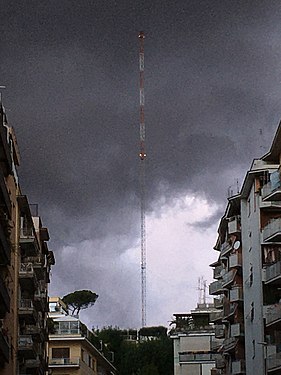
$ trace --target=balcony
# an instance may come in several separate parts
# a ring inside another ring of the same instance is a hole
[[[27,368],[37,368],[41,367],[42,362],[38,357],[35,359],[27,359],[25,362],[26,369]]]
[[[244,335],[244,326],[240,323],[235,323],[230,326],[230,333],[231,337],[243,337]]]
[[[221,358],[217,358],[215,364],[215,365],[217,369],[224,369],[226,366],[226,361],[222,356]]]
[[[275,183],[269,182],[263,186],[262,191],[262,197],[263,201],[280,201],[281,199],[281,190],[280,181],[276,181]]]
[[[223,342],[224,351],[228,352],[234,350],[238,342],[238,341],[235,337],[232,337],[225,339]]]
[[[218,351],[220,347],[221,348],[223,344],[223,339],[212,339],[211,341],[210,350],[214,352]]]
[[[242,253],[237,253],[235,254],[231,254],[229,258],[229,268],[241,268],[242,266]]]
[[[218,309],[222,308],[223,306],[224,296],[222,296],[218,298],[214,298],[214,307]]]
[[[24,329],[24,334],[29,335],[30,335],[38,342],[42,342],[46,339],[47,333],[46,329],[44,329],[38,322],[37,324],[31,325],[26,325]]]
[[[222,294],[224,291],[224,289],[222,285],[222,281],[220,280],[213,282],[209,285],[209,294],[211,295]]]
[[[37,285],[37,281],[36,276],[34,272],[33,265],[32,263],[22,263],[20,264],[19,277],[20,285],[26,289],[31,289],[33,290]]]
[[[245,360],[239,360],[231,363],[231,374],[245,374],[246,372]]]
[[[219,324],[215,326],[215,338],[225,338],[225,326],[223,324]]]
[[[183,353],[179,353],[179,361],[180,363],[191,362],[211,362],[212,360],[214,363],[217,358],[221,358],[221,354],[213,353],[197,353],[181,352]]]
[[[32,300],[28,299],[21,299],[19,303],[19,317],[24,318],[28,324],[29,323],[34,324],[36,321],[38,316],[34,308]]]
[[[235,303],[231,304],[232,303],[225,303],[224,306],[224,315],[223,320],[230,321],[232,321],[237,310],[237,306],[239,306]]]
[[[34,295],[34,299],[33,303],[36,309],[40,311],[44,311],[47,312],[49,311],[48,302],[47,289],[42,289],[39,284],[39,288],[35,291]]]
[[[275,353],[268,356],[267,359],[267,366],[268,372],[271,372],[275,374],[275,371],[278,371],[278,375],[280,372],[279,372],[281,369],[281,352],[277,353]],[[277,375],[277,372],[276,373]]]
[[[265,226],[262,232],[263,242],[281,242],[281,218],[277,218],[275,219],[271,219],[269,223]]]
[[[232,288],[229,293],[229,298],[230,302],[236,302],[243,301],[243,290],[242,286],[236,286]]]
[[[3,330],[4,329],[0,329],[0,363],[9,362],[9,352],[10,352],[8,340],[6,335],[4,335]]]
[[[221,321],[224,317],[224,314],[223,310],[219,310],[216,312],[211,312],[209,316],[210,322],[214,323],[217,322]]]
[[[11,249],[9,243],[8,243],[6,235],[3,228],[1,224],[0,225],[0,265],[10,265],[11,257]]]
[[[25,255],[30,256],[34,256],[38,255],[39,249],[38,241],[33,227],[31,225],[29,226],[25,226],[21,227],[20,234],[20,244],[21,248],[25,251]]]
[[[8,289],[5,284],[0,275],[0,317],[1,319],[4,318],[6,313],[9,312],[10,312],[10,297],[8,291]]]
[[[70,358],[49,358],[49,367],[52,368],[57,367],[55,368],[68,367],[80,367],[80,361],[79,357],[74,357]]]
[[[222,264],[217,266],[216,266],[213,271],[213,278],[216,279],[220,278],[221,277],[221,273],[224,268]]]
[[[46,271],[45,266],[45,259],[43,255],[39,255],[41,256],[27,257],[26,257],[24,261],[27,263],[32,263],[34,271],[35,272],[38,279],[41,280],[44,278],[45,272]]]
[[[275,285],[281,285],[281,261],[280,261],[268,266],[265,270],[265,276],[264,280],[265,284],[267,284],[271,283]]]
[[[38,345],[35,343],[34,342],[31,335],[20,335],[19,339],[18,346],[19,355],[24,358],[27,359],[36,359],[37,357]]]
[[[234,234],[236,234],[240,232],[241,231],[240,216],[233,216],[228,223],[228,233],[229,235]]]
[[[232,245],[230,243],[226,242],[224,242],[221,246],[221,257],[222,257],[228,254],[232,249]]]
[[[265,318],[266,326],[270,326],[274,324],[280,324],[281,320],[281,304],[277,303],[277,304],[265,306]]]
[[[222,284],[223,288],[230,287],[231,285],[234,281],[237,271],[238,270],[233,269],[223,275]]]

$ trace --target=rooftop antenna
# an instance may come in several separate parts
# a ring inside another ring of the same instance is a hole
[[[198,278],[198,288],[197,288],[199,292],[198,303],[201,304],[206,304],[206,295],[207,281],[203,279],[205,278],[202,276]]]

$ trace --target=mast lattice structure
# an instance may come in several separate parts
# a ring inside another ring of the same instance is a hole
[[[144,41],[145,37],[144,32],[141,31],[139,34],[140,47],[139,54],[139,62],[140,88],[139,86],[140,94],[140,149],[139,153],[140,163],[140,183],[141,205],[141,307],[142,327],[146,327],[146,208],[145,185],[145,162],[146,158],[145,141],[145,131],[144,108]]]

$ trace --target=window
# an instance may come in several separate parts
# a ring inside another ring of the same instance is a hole
[[[52,348],[52,358],[70,358],[70,348]]]

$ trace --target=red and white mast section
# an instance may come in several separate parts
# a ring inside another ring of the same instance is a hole
[[[140,88],[139,86],[140,94],[140,149],[139,153],[140,161],[140,176],[141,210],[141,298],[142,320],[142,327],[146,327],[146,227],[145,223],[146,215],[145,180],[145,162],[146,158],[145,143],[145,131],[144,108],[144,42],[145,36],[142,30],[139,34],[140,47],[139,56],[139,62]]]

